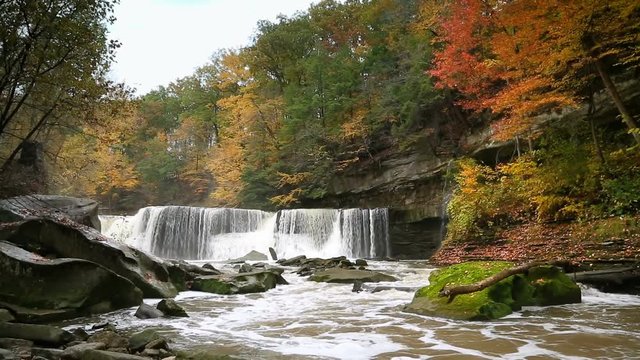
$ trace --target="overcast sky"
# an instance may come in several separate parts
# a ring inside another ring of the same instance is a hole
[[[122,81],[138,89],[138,94],[144,94],[160,85],[166,85],[173,80],[191,74],[195,68],[205,64],[216,50],[228,48],[237,48],[249,44],[251,36],[255,32],[257,22],[262,19],[273,20],[280,14],[291,15],[298,11],[305,11],[314,0],[121,0],[115,9],[116,23],[110,27],[110,37],[120,41],[123,45],[118,50],[111,76],[115,81]]]

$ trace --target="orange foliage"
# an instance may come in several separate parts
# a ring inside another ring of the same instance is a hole
[[[456,89],[467,97],[460,104],[475,111],[490,109],[499,120],[493,126],[495,137],[502,140],[527,132],[531,128],[533,116],[550,110],[574,105],[580,101],[580,90],[596,75],[587,68],[597,59],[614,56],[625,66],[636,66],[640,61],[640,51],[638,33],[640,8],[636,2],[629,0],[604,1],[594,0],[517,0],[508,2],[481,0],[453,0],[450,4],[444,3],[440,9],[433,10],[433,4],[425,5],[427,14],[447,14],[439,24],[437,40],[445,47],[435,55],[434,68],[429,73],[438,78],[438,86]]]

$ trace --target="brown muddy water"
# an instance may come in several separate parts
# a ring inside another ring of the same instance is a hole
[[[95,323],[109,321],[119,329],[132,332],[150,328],[156,329],[172,340],[172,348],[203,348],[242,359],[533,359],[640,359],[640,296],[602,293],[592,288],[583,287],[583,303],[543,308],[528,308],[500,320],[489,322],[454,321],[406,313],[401,310],[413,298],[413,292],[391,290],[374,293],[368,291],[353,293],[350,285],[315,283],[295,275],[290,268],[284,275],[291,284],[260,294],[224,296],[197,292],[183,292],[175,300],[191,314],[189,318],[139,320],[133,316],[135,308],[64,324],[71,328],[80,325],[89,328]],[[393,285],[416,288],[426,285],[429,272],[434,269],[423,261],[370,262],[370,268],[395,275],[401,280]],[[158,300],[144,300],[154,305]]]

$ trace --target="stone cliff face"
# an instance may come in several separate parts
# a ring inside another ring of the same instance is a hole
[[[444,162],[430,154],[414,151],[407,153],[399,154],[381,161],[378,168],[370,172],[353,172],[335,180],[332,184],[333,195],[329,199],[334,207],[388,207],[390,215],[390,231],[391,249],[394,256],[413,258],[428,258],[436,251],[440,244],[444,231],[445,197],[446,191],[444,177],[448,167],[448,161]]]
[[[402,151],[393,146],[379,152],[370,160],[362,161],[333,179],[329,187],[329,193],[325,198],[304,205],[339,208],[358,207],[364,208],[387,207],[390,212],[390,235],[392,255],[399,258],[429,258],[439,247],[445,233],[446,217],[446,203],[452,189],[446,177],[453,161],[460,155],[471,156],[490,166],[515,157],[517,142],[492,142],[490,128],[479,128],[462,134],[450,129],[454,127],[462,130],[469,127],[453,109],[441,109],[425,116],[431,118],[431,123],[425,126],[424,135],[414,134],[416,141],[407,149]],[[624,127],[616,117],[618,113],[608,94],[603,90],[594,95],[594,119],[599,127]],[[538,116],[535,121],[537,129],[542,130],[553,124],[571,125],[584,119],[588,111],[588,105]],[[640,113],[640,87],[636,78],[616,81],[621,94],[635,114]],[[518,144],[523,151],[530,145],[523,141]]]
[[[449,191],[445,183],[445,176],[450,167],[452,156],[438,155],[438,148],[429,147],[426,137],[408,150],[389,153],[380,157],[375,161],[355,167],[335,178],[331,182],[328,196],[318,205],[337,208],[358,207],[366,208],[387,207],[390,213],[390,237],[393,256],[401,258],[428,258],[436,251],[440,244],[444,231],[444,218],[446,202],[446,195]]]

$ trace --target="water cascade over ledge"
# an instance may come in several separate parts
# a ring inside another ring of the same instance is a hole
[[[304,254],[310,257],[325,257],[338,256],[375,258],[390,256],[388,229],[388,210],[383,208],[369,209],[306,209],[282,210],[276,213],[255,210],[224,208],[208,208],[177,206],[142,207],[134,217],[121,217],[101,216],[104,234],[161,257],[168,258],[196,260],[223,260],[240,257],[253,250],[268,254],[268,248],[272,246],[280,257],[290,257]]]

